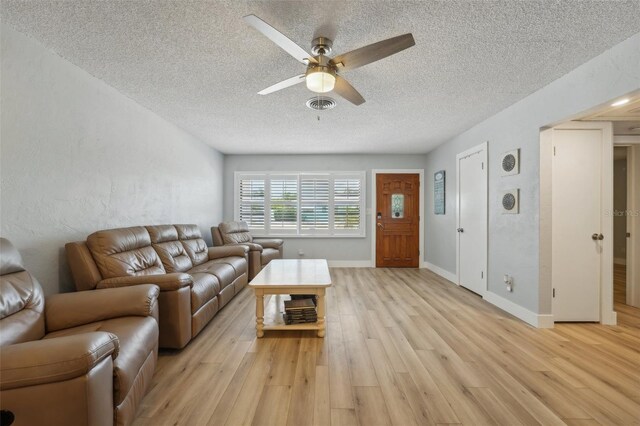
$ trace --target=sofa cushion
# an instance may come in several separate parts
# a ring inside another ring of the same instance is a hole
[[[182,243],[194,266],[202,264],[208,260],[208,249],[207,245],[202,237],[200,230],[197,225],[174,225],[178,233],[178,238]]]
[[[103,278],[110,278],[128,275],[164,274],[165,270],[157,253],[151,246],[151,241],[149,233],[145,228],[141,227],[133,227],[99,231],[92,234],[87,238],[87,244]]]
[[[183,245],[178,238],[178,232],[174,225],[154,225],[156,226],[145,226],[150,235],[152,246],[158,254],[164,267],[167,272],[183,272],[188,270],[194,266]]]
[[[252,242],[252,237],[249,231],[248,224],[243,221],[233,221],[229,222],[224,222],[219,224],[219,229],[221,233],[224,244],[234,244]]]
[[[262,253],[261,256],[261,262],[263,266],[267,265],[271,260],[278,259],[280,258],[280,254],[279,250],[271,248],[264,248]]]
[[[191,314],[195,313],[208,302],[218,295],[221,289],[221,286],[216,276],[206,272],[192,273],[193,283],[191,290]]]
[[[238,257],[232,256],[234,257],[226,257],[215,259],[210,260],[206,263],[218,263],[227,264],[233,267],[236,273],[236,276],[240,276],[248,271],[248,265],[246,259],[243,257]]]
[[[7,345],[41,339],[45,333],[44,306],[44,298],[42,288],[36,279],[28,271],[22,271],[0,276],[0,318],[2,322],[0,336],[0,347]]]
[[[94,331],[104,331],[117,335],[120,347],[118,355],[114,361],[114,402],[117,406],[124,400],[135,381],[136,377],[150,353],[157,350],[158,336],[158,329],[156,321],[153,317],[139,317],[122,317],[88,324],[47,334],[45,339],[78,334]]]
[[[199,273],[207,273],[215,276],[218,280],[220,284],[220,291],[232,283],[237,277],[235,269],[230,265],[226,263],[221,263],[209,261],[201,265],[196,266],[187,272],[193,275]]]
[[[150,236],[151,243],[158,243],[174,241],[178,241],[178,232],[174,225],[154,225],[152,226],[145,226]]]

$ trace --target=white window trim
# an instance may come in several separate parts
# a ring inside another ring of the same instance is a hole
[[[254,237],[310,238],[366,238],[366,171],[301,172],[237,171],[234,174],[234,220],[240,220],[240,199],[239,195],[240,187],[240,180],[244,178],[265,179],[265,230],[250,229]],[[329,200],[329,232],[302,232],[300,219],[301,211],[301,179],[306,177],[328,177],[330,181],[329,189],[330,193]],[[296,176],[298,180],[298,222],[297,233],[270,232],[271,205],[270,201],[270,179],[287,177]],[[358,230],[334,230],[334,218],[335,200],[333,195],[334,191],[334,182],[335,178],[358,178],[361,183],[361,194],[359,203],[360,211],[360,226]]]

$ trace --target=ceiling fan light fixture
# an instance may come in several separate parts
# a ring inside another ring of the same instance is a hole
[[[334,74],[328,67],[320,66],[316,67],[310,68],[306,75],[306,84],[308,89],[316,93],[325,93],[334,90],[336,79]]]

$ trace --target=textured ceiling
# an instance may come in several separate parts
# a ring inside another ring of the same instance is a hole
[[[544,86],[640,30],[640,1],[416,1],[209,1],[2,1],[2,19],[19,31],[30,35],[52,50],[133,99],[225,153],[423,153]],[[384,39],[412,31],[417,45],[382,61],[343,74],[368,101],[358,108],[337,97],[338,105],[334,110],[317,113],[306,108],[303,103],[312,95],[303,84],[264,97],[256,94],[260,89],[305,71],[301,65],[240,19],[253,12],[308,50],[314,34],[333,38],[335,55]]]

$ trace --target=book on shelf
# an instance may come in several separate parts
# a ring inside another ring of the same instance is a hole
[[[317,316],[316,305],[313,299],[312,300],[313,295],[292,295],[292,300],[286,300],[284,303],[284,309],[283,318],[286,325],[294,324],[313,323],[317,322]],[[306,296],[304,297],[298,297],[300,296]]]
[[[310,299],[295,299],[293,300],[288,300],[284,302],[285,311],[298,310],[315,310],[315,306],[314,302]]]
[[[283,316],[284,321],[286,325],[296,324],[313,323],[317,322],[317,316],[293,317],[286,313],[284,313]]]
[[[293,300],[306,299],[310,299],[313,301],[314,305],[317,305],[317,295],[313,294],[293,294],[295,295],[290,295],[292,301]]]

